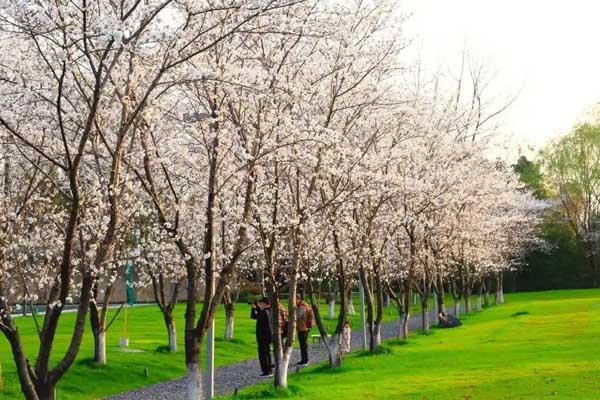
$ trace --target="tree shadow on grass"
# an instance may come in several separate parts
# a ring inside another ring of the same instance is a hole
[[[345,364],[342,364],[342,366],[334,368],[329,367],[329,364],[325,363],[322,364],[314,368],[309,371],[310,373],[327,374],[338,374],[346,372]]]
[[[176,354],[180,351],[179,350],[174,352],[171,351],[168,345],[159,345],[155,350],[156,353],[167,354]]]
[[[380,355],[391,354],[393,353],[393,349],[389,347],[387,343],[384,345],[382,345],[374,351],[373,352],[366,350],[362,350],[358,353],[357,357],[365,357],[376,356]]]
[[[108,365],[102,365],[98,363],[92,358],[85,358],[77,361],[77,364],[84,367],[95,370],[103,370],[108,368]]]
[[[400,339],[396,338],[398,339],[393,339],[386,341],[386,344],[390,346],[404,346],[409,345],[409,341],[406,339]]]
[[[223,342],[237,344],[244,345],[248,343],[244,340],[238,338],[226,339],[222,338],[224,337],[216,337],[215,340],[215,342]]]
[[[282,388],[282,389],[270,387],[256,392],[239,394],[234,398],[239,399],[247,400],[270,399],[280,399],[293,398],[298,396],[302,394],[303,390],[298,386],[294,385],[290,385],[286,388]]]
[[[518,311],[520,312],[516,312],[512,314],[511,313],[511,317],[517,317],[526,315],[530,315],[530,312],[526,311]]]

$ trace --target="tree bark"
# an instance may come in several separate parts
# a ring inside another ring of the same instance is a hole
[[[348,295],[347,304],[348,304],[347,309],[349,311],[347,311],[349,315],[355,315],[355,310],[353,302],[353,296],[352,287],[350,287],[348,291]]]
[[[235,306],[233,302],[232,302],[225,305],[226,321],[226,325],[225,329],[224,338],[226,340],[230,340],[234,338],[234,321],[235,323],[234,316]]]
[[[480,278],[478,287],[477,306],[477,311],[481,311],[482,309],[482,304],[483,286],[483,279],[481,279]]]
[[[438,273],[437,282],[436,287],[435,285],[436,294],[437,306],[437,310],[436,310],[438,314],[442,312],[446,313],[444,297],[445,297],[445,292],[444,287],[443,278],[440,273]]]
[[[491,292],[491,277],[489,276],[485,278],[484,283],[484,292],[485,290],[484,303],[485,307],[489,307],[491,304],[490,294]]]
[[[496,287],[495,298],[494,302],[496,305],[504,303],[503,302],[502,281],[502,275],[499,271],[496,275]]]
[[[343,361],[343,354],[341,346],[342,334],[345,323],[347,319],[347,311],[350,303],[346,304],[349,298],[351,302],[351,287],[346,287],[346,277],[343,260],[337,234],[334,230],[333,234],[334,244],[334,248],[336,256],[336,277],[338,285],[338,291],[340,298],[340,311],[338,315],[338,320],[336,328],[330,339],[327,337],[328,333],[321,316],[318,302],[314,293],[314,289],[312,281],[308,279],[308,289],[312,308],[316,323],[322,342],[325,346],[328,353],[329,368],[337,368],[341,366]]]
[[[39,400],[55,400],[56,398],[56,388],[54,384],[45,382],[44,384],[39,384],[41,385],[37,388]]]
[[[177,352],[177,337],[176,324],[172,315],[172,312],[169,312],[164,315],[164,320],[168,335],[168,346],[170,352]]]
[[[95,362],[101,365],[106,365],[107,361],[106,356],[106,331],[101,331],[94,335],[95,349]]]
[[[422,314],[422,332],[426,334],[430,332],[430,317],[429,302],[429,298],[428,294],[422,294],[421,296]]]
[[[90,304],[90,321],[93,337],[94,335],[94,361],[101,365],[107,365],[106,338],[106,334],[107,328],[106,324],[107,320],[108,312],[113,291],[113,285],[108,285],[105,289],[101,311],[97,305],[98,297],[98,283],[96,282],[93,289],[93,300]]]
[[[452,293],[454,301],[454,314],[456,318],[460,318],[461,310],[461,308],[462,290],[459,289],[455,278],[453,278],[451,282],[452,288]]]
[[[186,400],[204,400],[203,390],[203,386],[202,371],[200,367],[200,364],[196,362],[197,363],[187,363],[186,366],[187,373],[186,376]]]
[[[359,277],[363,286],[367,308],[367,329],[369,337],[369,351],[373,352],[377,349],[376,345],[376,336],[375,305],[375,301],[372,287],[370,283],[364,268],[361,267],[359,274]]]
[[[328,333],[321,316],[318,301],[314,293],[312,283],[309,279],[308,288],[311,305],[317,328],[321,337],[321,340],[328,353],[329,368],[337,368],[341,366],[343,361],[343,354],[341,350],[341,334],[346,317],[341,311],[338,317],[338,325],[335,331],[330,338],[327,337]],[[345,289],[343,284],[340,285],[341,299],[346,295],[342,293]]]
[[[466,294],[464,298],[465,308],[465,313],[470,314],[472,311],[471,294]]]
[[[335,300],[333,299],[328,302],[328,318],[330,319],[334,319],[335,317]]]

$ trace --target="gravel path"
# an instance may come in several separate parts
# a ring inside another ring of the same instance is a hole
[[[217,395],[224,395],[232,393],[235,389],[266,381],[258,377],[260,370],[257,358],[242,362],[217,368],[215,372],[215,390]],[[185,377],[165,382],[109,397],[104,400],[184,400],[185,386]],[[328,359],[326,350],[321,343],[313,345],[309,337],[309,358],[312,365]],[[382,340],[397,337],[399,321],[383,324],[381,332]],[[421,314],[410,317],[409,326],[410,331],[415,331],[421,327]],[[361,346],[361,335],[358,329],[352,332],[352,350],[358,350]],[[300,359],[299,349],[295,349],[290,364],[290,373],[295,372],[295,365]],[[433,325],[434,317],[433,312],[431,319]],[[315,328],[312,333],[317,334],[318,332]]]

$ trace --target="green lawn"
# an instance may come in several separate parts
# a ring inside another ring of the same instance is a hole
[[[571,290],[506,295],[506,304],[465,317],[463,327],[449,330],[434,329],[429,336],[414,335],[406,342],[393,341],[386,343],[381,354],[371,355],[358,353],[350,355],[341,369],[332,371],[321,364],[290,377],[290,389],[285,393],[275,393],[268,388],[269,383],[241,390],[239,398],[247,399],[281,397],[293,399],[329,400],[333,398],[366,400],[375,399],[600,399],[600,290]]]
[[[118,345],[122,330],[123,313],[108,332],[107,352],[108,366],[100,367],[92,363],[93,347],[93,337],[86,332],[78,359],[59,384],[57,390],[57,399],[72,400],[97,399],[112,394],[183,376],[185,372],[183,345],[183,324],[184,306],[179,304],[175,311],[180,351],[173,355],[161,349],[167,342],[166,330],[159,309],[154,306],[143,306],[131,308],[129,312],[128,334],[131,350],[141,350],[141,352],[123,352]],[[237,317],[235,323],[235,339],[227,342],[222,340],[224,329],[224,310],[219,311],[216,322],[217,335],[216,352],[216,364],[220,366],[256,357],[256,350],[254,330],[255,322],[249,318],[250,310],[248,304],[239,304],[236,309]],[[0,361],[4,382],[4,388],[0,389],[0,399],[22,399],[10,348],[4,336],[0,334]],[[54,354],[55,360],[66,349],[74,321],[74,313],[65,313],[62,318],[56,338]],[[20,333],[24,341],[27,354],[34,355],[37,350],[38,344],[31,318],[16,318]],[[395,308],[386,309],[385,320],[390,321],[396,319]],[[326,319],[329,329],[333,329],[337,321]],[[352,316],[354,327],[359,325],[359,315]],[[324,304],[320,310],[327,316],[327,308]],[[147,378],[143,372],[147,368],[149,373]]]

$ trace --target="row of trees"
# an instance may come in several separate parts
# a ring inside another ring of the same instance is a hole
[[[541,205],[533,201],[507,165],[487,159],[489,120],[499,112],[483,100],[481,68],[465,67],[456,84],[447,85],[441,76],[426,80],[420,66],[403,64],[403,16],[392,1],[221,0],[217,1],[133,0],[83,0],[79,1],[2,3],[0,12],[0,88],[1,195],[0,200],[0,330],[10,343],[25,398],[53,400],[56,385],[76,359],[88,314],[96,344],[96,361],[106,363],[105,334],[110,325],[107,314],[116,276],[127,260],[136,259],[141,285],[151,286],[165,319],[171,349],[177,346],[173,310],[180,288],[186,290],[185,355],[187,370],[187,400],[202,399],[201,347],[220,305],[225,298],[232,329],[237,280],[243,275],[261,274],[276,314],[283,294],[288,295],[289,326],[287,339],[275,328],[275,387],[285,387],[294,340],[297,288],[303,285],[309,295],[334,368],[342,363],[340,344],[351,288],[358,280],[365,288],[371,351],[379,346],[384,294],[394,298],[403,321],[402,336],[407,337],[411,291],[419,294],[424,309],[423,330],[429,329],[428,301],[435,291],[439,310],[443,309],[444,287],[449,284],[456,298],[464,297],[469,312],[473,290],[490,291],[490,279],[517,265],[525,249],[536,244],[532,234]],[[40,343],[36,357],[30,360],[11,314],[11,298],[46,304],[45,314],[36,321]],[[341,303],[337,329],[328,340],[313,288],[322,281],[335,281]],[[54,336],[66,304],[77,303],[76,320],[67,352],[54,356]]]
[[[532,189],[536,198],[548,200],[552,206],[544,214],[542,226],[542,236],[549,245],[548,252],[534,251],[527,258],[530,265],[519,278],[519,282],[524,288],[535,289],[551,289],[567,287],[597,287],[600,282],[599,250],[600,226],[600,127],[595,114],[585,122],[577,124],[569,133],[549,143],[540,153],[535,162],[522,157],[515,166],[523,182]],[[540,270],[547,271],[540,279]]]

